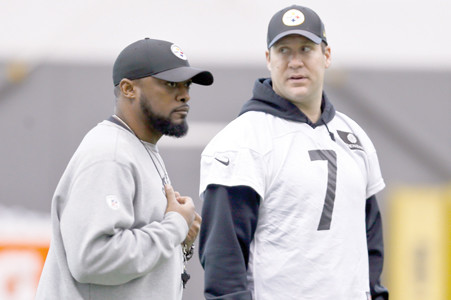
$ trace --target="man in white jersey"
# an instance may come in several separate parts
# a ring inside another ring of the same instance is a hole
[[[191,83],[211,85],[214,79],[210,72],[190,67],[184,52],[176,45],[170,42],[146,38],[130,44],[118,55],[113,68],[113,80],[116,99],[115,114],[95,127],[86,135],[70,161],[56,189],[52,203],[52,236],[51,243],[36,295],[36,300],[106,300],[143,299],[181,300],[184,286],[189,276],[184,269],[184,264],[192,255],[192,245],[199,231],[201,218],[195,211],[192,199],[174,192],[156,144],[163,135],[179,137],[185,135],[188,129],[186,119],[189,109],[189,88]]]
[[[375,195],[384,188],[376,151],[367,135],[352,119],[336,111],[323,90],[325,71],[331,64],[331,51],[327,41],[323,23],[315,12],[308,8],[294,5],[278,11],[269,22],[266,58],[271,78],[258,79],[254,86],[252,99],[245,103],[239,116],[213,138],[202,153],[201,164],[200,194],[204,201],[202,213],[203,223],[200,234],[200,261],[205,270],[205,299],[310,300],[355,300],[388,299],[388,292],[380,283],[383,261],[383,245],[381,219]]]

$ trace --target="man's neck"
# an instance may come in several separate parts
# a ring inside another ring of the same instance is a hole
[[[136,121],[135,118],[131,118],[126,115],[116,111],[115,116],[128,127],[130,128],[130,129],[139,139],[156,145],[159,139],[161,138],[162,134],[153,130],[149,130],[151,129],[143,122]]]
[[[305,102],[299,103],[292,103],[298,107],[298,109],[302,111],[312,123],[317,123],[319,119],[320,120],[322,112],[321,108],[322,100],[322,94],[318,97],[317,97],[313,100]]]

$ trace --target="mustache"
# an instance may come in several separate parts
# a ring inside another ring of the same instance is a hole
[[[190,108],[191,107],[187,104],[184,104],[172,110],[171,113],[179,111],[182,111],[189,112]]]

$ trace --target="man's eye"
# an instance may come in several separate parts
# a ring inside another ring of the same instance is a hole
[[[288,51],[288,49],[283,47],[279,49],[279,52],[283,54],[287,53]]]
[[[175,82],[167,82],[166,85],[172,88],[173,88],[177,87],[177,83]]]
[[[189,88],[191,86],[192,82],[193,81],[188,81],[185,83],[185,87]]]

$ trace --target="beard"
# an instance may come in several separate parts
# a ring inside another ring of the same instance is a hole
[[[149,126],[153,129],[159,132],[164,135],[176,137],[181,137],[187,134],[188,130],[188,125],[185,119],[181,124],[174,124],[169,117],[165,117],[157,114],[153,110],[146,100],[148,100],[141,94],[140,101],[140,105],[142,110],[144,114],[147,118]]]

